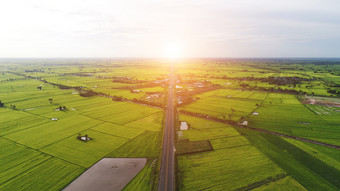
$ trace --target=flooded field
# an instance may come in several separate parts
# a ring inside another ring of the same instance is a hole
[[[133,177],[137,175],[140,170],[142,170],[145,165],[147,160],[144,158],[104,158],[98,162],[85,172],[63,190],[65,191],[91,191],[95,190],[108,191],[116,191],[123,189]]]

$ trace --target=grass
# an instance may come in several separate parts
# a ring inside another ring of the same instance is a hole
[[[130,127],[136,129],[137,132],[139,129],[151,131],[161,131],[163,126],[163,111],[159,111],[161,112],[158,112],[149,116],[142,118],[126,124],[124,126]]]
[[[101,124],[96,126],[90,129],[94,130],[111,135],[132,139],[137,136],[144,132],[144,130],[136,129],[125,126],[118,125],[106,122],[106,123]]]
[[[271,182],[267,184],[261,186],[257,188],[253,189],[253,191],[267,191],[274,190],[291,191],[295,191],[297,190],[306,191],[306,189],[300,185],[297,181],[292,178],[288,176],[282,179],[278,180],[274,182]]]
[[[279,137],[273,135],[255,131],[244,129],[239,128],[238,130],[248,138],[252,144],[253,144],[267,156],[284,170],[292,177],[308,190],[338,190],[340,187],[338,180],[339,175],[339,171],[335,168],[318,159],[297,147],[291,144]]]
[[[45,152],[49,154],[81,166],[87,168],[91,166],[106,155],[112,151],[116,149],[128,141],[128,139],[114,136],[95,131],[91,130],[88,130],[81,133],[83,135],[87,134],[92,140],[87,142],[83,142],[77,139],[77,135],[74,135],[65,139],[50,145],[41,149],[41,151]]]
[[[310,139],[317,140],[323,142],[339,145],[340,143],[340,129],[337,128],[340,121],[338,118],[333,115],[326,114],[320,115],[315,113],[308,109],[310,106],[305,106],[300,103],[295,96],[291,95],[279,94],[270,94],[263,104],[255,111],[260,114],[256,116],[252,115],[249,118],[249,125],[255,127],[264,129],[289,135]]]
[[[133,139],[129,141],[117,149],[105,156],[108,157],[145,157],[150,158],[159,156],[161,148],[161,135],[162,131],[155,132],[153,131],[145,131],[145,132],[139,135]]]
[[[19,175],[13,178],[4,184],[0,185],[0,190],[60,190],[63,188],[71,181],[84,171],[84,169],[56,158],[52,158],[47,156],[44,158],[36,159],[40,161],[32,161],[36,162],[36,166],[31,168],[26,171],[21,171]]]
[[[183,121],[187,121],[190,125],[190,130],[182,131],[183,135],[180,139],[188,139],[191,141],[203,140],[219,138],[226,137],[235,136],[239,135],[239,133],[231,127],[226,125],[222,123],[210,121],[193,117],[191,117],[186,115],[180,114],[180,120]]]
[[[212,151],[213,149],[209,141],[209,140],[190,141],[188,139],[180,140],[179,139],[178,143],[175,143],[176,150],[176,154],[179,155],[187,154],[192,153],[202,152],[207,151]]]
[[[78,133],[101,123],[101,121],[94,120],[90,118],[79,115],[75,115],[62,120],[54,121],[40,125],[27,129],[21,131],[6,135],[5,137],[12,140],[17,142],[28,146],[34,148],[40,148],[61,140],[70,136]]]
[[[143,106],[139,106],[139,108],[137,109],[127,111],[118,113],[100,118],[99,119],[109,122],[115,123],[121,125],[122,125],[144,118],[153,114],[160,111],[160,109],[150,108]]]
[[[226,126],[225,124],[217,122],[207,120],[190,116],[188,115],[180,114],[180,121],[185,121],[189,122],[190,120],[190,128],[194,128],[196,130],[203,130],[213,128],[222,128]]]
[[[249,141],[244,137],[242,136],[237,136],[233,137],[228,137],[218,138],[210,140],[210,142],[215,150],[220,149],[230,148],[237,147],[241,146],[250,145]]]
[[[24,166],[20,164],[25,164],[25,162],[30,160],[40,155],[40,152],[30,149],[21,145],[19,145],[9,140],[2,138],[0,138],[0,148],[2,154],[0,156],[0,185],[5,182],[18,175],[22,171],[29,168],[31,166],[27,165]]]
[[[232,190],[246,186],[254,182],[260,181],[268,177],[283,173],[283,171],[274,164],[253,146],[248,145],[248,146],[219,150],[189,155],[178,156],[178,163],[180,170],[181,183],[179,189],[182,190],[219,190],[223,189]]]
[[[0,137],[1,154],[0,157],[0,190],[60,190],[64,187],[71,181],[82,173],[86,169],[47,155],[14,142]]]
[[[235,136],[239,135],[232,127],[218,128],[210,128],[203,131],[201,130],[197,130],[193,129],[196,127],[192,126],[192,127],[193,128],[188,131],[182,131],[183,133],[183,137],[180,138],[185,139],[185,138],[189,139],[191,141],[203,140],[210,139],[226,137]]]
[[[147,164],[145,166],[124,188],[123,191],[130,191],[143,190],[147,190],[151,191],[152,190],[156,190],[156,188],[155,186],[158,181],[158,172],[156,169],[156,165],[157,159],[152,159],[154,160],[149,160]]]
[[[0,135],[4,135],[32,127],[46,123],[50,122],[52,120],[41,117],[33,115],[31,115],[21,111],[16,111],[16,110],[0,108]]]
[[[285,175],[285,171],[279,167],[263,154],[235,129],[225,124],[192,117],[180,114],[180,120],[186,120],[191,126],[190,130],[183,131],[184,137],[190,140],[200,141],[208,139],[214,150],[206,152],[177,156],[178,162],[178,186],[179,190],[231,190],[249,188],[255,185],[261,185],[270,181],[275,180],[277,176]],[[179,150],[177,146],[176,150]]]
[[[292,139],[285,138],[284,140],[290,143],[306,152],[316,158],[339,170],[340,172],[340,151],[336,150],[337,149],[322,146],[306,142],[299,141]]]
[[[223,89],[213,91],[197,95],[200,99],[188,105],[181,107],[182,110],[211,115],[223,119],[230,119],[236,121],[243,117],[245,117],[256,108],[256,104],[259,104],[266,98],[267,94],[265,93],[249,91],[242,91]]]

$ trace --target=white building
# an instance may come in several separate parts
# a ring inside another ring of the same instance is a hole
[[[188,126],[187,122],[181,122],[180,129],[181,130],[188,130]]]

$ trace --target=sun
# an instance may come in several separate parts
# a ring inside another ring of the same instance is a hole
[[[171,59],[176,59],[181,57],[182,55],[181,56],[182,51],[182,47],[179,44],[173,43],[169,44],[165,47],[165,57]]]

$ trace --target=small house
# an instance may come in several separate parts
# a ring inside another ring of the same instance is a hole
[[[140,93],[142,91],[140,90],[131,90],[131,93]]]
[[[183,130],[188,130],[188,123],[183,121],[182,120],[180,127],[181,132]]]

